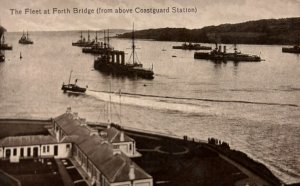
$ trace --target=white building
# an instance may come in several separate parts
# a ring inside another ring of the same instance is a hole
[[[12,137],[8,137],[0,140],[0,158],[9,159],[13,162],[17,162],[22,158],[41,158],[45,157],[64,158],[74,158],[81,166],[84,171],[88,174],[91,185],[104,186],[153,186],[153,178],[128,157],[136,157],[140,156],[135,147],[135,141],[120,131],[113,127],[109,127],[101,131],[99,136],[98,131],[91,128],[87,125],[85,120],[79,118],[77,113],[71,113],[71,108],[67,108],[67,112],[53,119],[53,127],[49,131],[51,135],[22,136]]]

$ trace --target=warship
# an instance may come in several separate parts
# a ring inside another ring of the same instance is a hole
[[[216,44],[216,48],[210,52],[209,53],[205,52],[195,52],[194,54],[194,58],[197,59],[203,59],[215,61],[225,61],[244,62],[259,62],[263,60],[259,57],[261,56],[254,55],[244,54],[238,51],[236,47],[236,45],[234,45],[234,52],[232,53],[227,53],[226,48],[226,46],[223,46],[223,52],[222,50],[222,46],[218,46],[217,42]]]
[[[5,42],[5,37],[3,32],[2,39],[0,36],[0,50],[12,50],[12,46],[11,46],[6,43]]]
[[[26,36],[23,30],[23,34],[19,41],[20,44],[33,44],[33,42],[29,37],[28,30]]]
[[[202,46],[199,44],[188,43],[188,45],[186,42],[184,43],[180,46],[174,46],[171,48],[175,49],[190,50],[210,50],[213,48],[206,46]]]
[[[102,72],[109,74],[125,76],[132,77],[137,77],[147,79],[153,79],[154,77],[153,66],[151,69],[147,69],[143,68],[143,65],[139,62],[138,62],[135,51],[136,48],[135,43],[134,33],[134,29],[133,28],[132,35],[132,47],[131,45],[132,52],[127,63],[125,63],[125,53],[124,51],[112,50],[105,50],[99,57],[98,56],[94,62],[94,68]]]
[[[106,34],[105,30],[104,32],[104,42],[100,42],[100,43],[98,42],[97,33],[96,31],[95,44],[92,46],[88,47],[84,47],[82,50],[83,53],[100,54],[102,54],[106,52],[107,51],[112,51],[113,49],[113,48],[109,43],[109,30],[107,32],[107,37]]]
[[[284,47],[282,48],[282,52],[287,53],[298,53],[299,55],[300,51],[300,45],[298,41],[298,45],[296,45],[292,47]]]
[[[85,47],[93,46],[95,43],[94,39],[92,42],[90,39],[90,34],[88,29],[88,39],[86,40],[84,36],[83,38],[82,32],[81,30],[80,40],[76,41],[77,42],[72,42],[72,46]]]

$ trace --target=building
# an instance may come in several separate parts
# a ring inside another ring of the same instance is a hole
[[[105,186],[153,186],[153,178],[140,167],[131,160],[130,157],[137,157],[142,155],[136,151],[135,145],[135,141],[121,131],[110,125],[105,129],[99,132],[93,128],[89,127],[84,119],[79,118],[77,113],[72,113],[71,108],[67,108],[67,112],[53,119],[51,128],[49,128],[50,135],[23,136],[9,137],[0,140],[0,158],[9,159],[13,162],[17,162],[23,158],[41,158],[45,157],[64,158],[73,158],[79,164],[89,177],[89,181],[90,185]]]

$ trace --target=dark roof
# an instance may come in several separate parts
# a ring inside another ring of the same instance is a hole
[[[0,140],[0,146],[3,147],[13,147],[20,146],[37,145],[50,144],[54,144],[58,143],[55,138],[49,135],[35,135],[31,136],[13,136],[4,138]],[[64,142],[72,142],[67,139],[65,139]]]
[[[114,154],[112,144],[98,135],[93,133],[93,129],[84,124],[82,120],[75,118],[73,114],[69,113],[66,113],[53,119],[62,129],[68,136],[66,139],[73,139],[73,141],[85,154],[109,181],[112,183],[130,180],[129,175],[130,165],[134,165],[135,178],[136,180],[153,178],[148,174],[132,161],[132,160],[122,153],[118,154]],[[111,129],[107,131],[112,135],[117,131]]]
[[[112,143],[117,143],[121,142],[120,138],[121,134],[121,133],[122,132],[117,129],[113,127],[109,127],[111,128],[102,129],[104,130],[101,130],[107,133],[107,140]],[[130,142],[134,141],[134,140],[125,134],[124,135],[124,141],[122,142]]]

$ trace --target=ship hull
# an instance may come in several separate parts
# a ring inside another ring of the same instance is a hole
[[[19,40],[19,44],[33,44],[33,42],[32,41],[24,40]]]
[[[239,54],[213,54],[200,52],[196,52],[194,55],[194,58],[197,59],[203,59],[215,61],[226,61],[243,62],[260,62],[261,60],[262,59],[258,56],[243,55]]]
[[[132,66],[130,66],[123,64],[112,63],[102,62],[95,60],[94,64],[94,68],[99,71],[108,74],[110,74],[118,76],[124,76],[136,78],[150,79],[154,79],[154,74],[151,70],[143,69],[137,69]]]
[[[12,50],[12,46],[4,45],[0,45],[0,50]]]
[[[61,89],[65,92],[70,91],[70,92],[79,93],[85,93],[86,92],[86,88],[82,88],[77,86],[64,85],[63,84]]]
[[[211,47],[201,46],[188,47],[180,46],[174,46],[171,48],[175,49],[188,50],[211,50],[212,48]]]
[[[300,51],[300,47],[296,47],[292,48],[282,48],[282,52],[287,53],[298,53],[299,55]]]
[[[0,55],[0,62],[4,62],[5,60],[5,56],[4,55]]]

